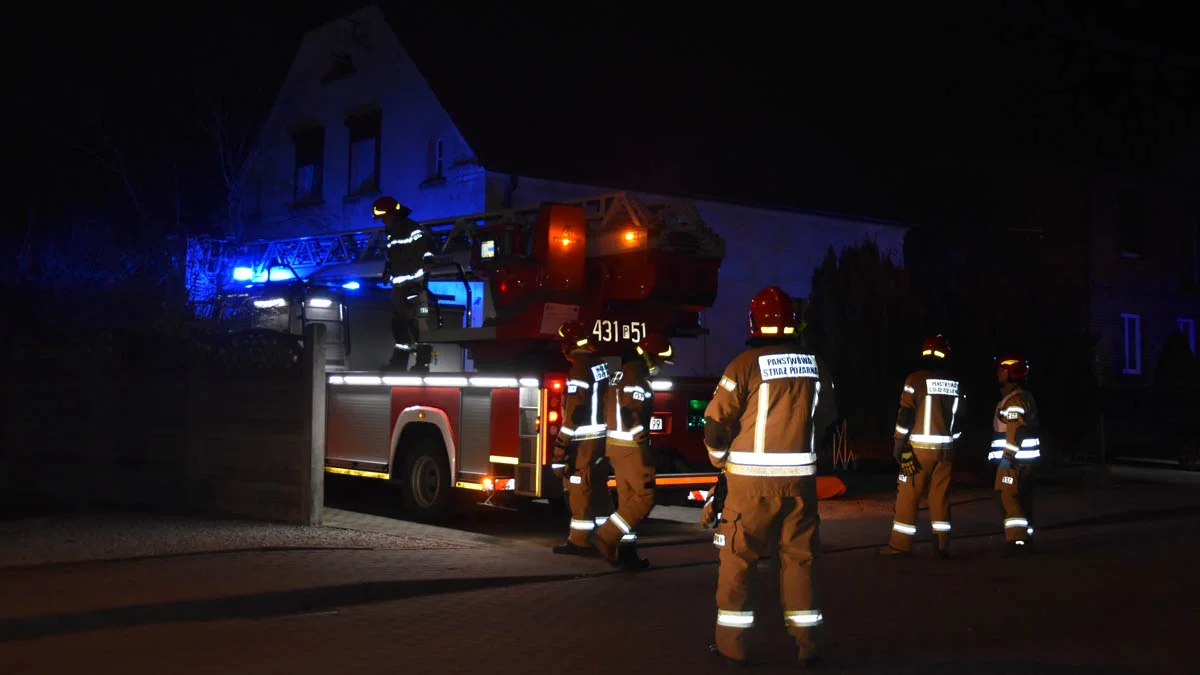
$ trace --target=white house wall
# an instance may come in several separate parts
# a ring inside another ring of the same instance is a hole
[[[714,305],[703,317],[710,335],[692,340],[680,339],[677,348],[678,356],[672,371],[678,375],[717,375],[743,347],[746,338],[748,302],[764,286],[777,285],[795,297],[809,297],[813,272],[822,262],[829,247],[839,252],[866,239],[872,240],[898,264],[902,264],[904,227],[834,216],[754,207],[722,202],[692,200],[706,223],[726,240],[726,252],[718,282],[718,296]],[[533,206],[545,201],[572,199],[618,191],[614,189],[520,177],[512,194],[512,207],[517,208]],[[512,184],[509,177],[502,174],[489,174],[489,183],[495,186]],[[665,198],[661,195],[637,193],[648,201]]]
[[[260,199],[252,198],[248,211],[261,213],[247,220],[248,238],[292,237],[371,226],[370,207],[379,194],[389,194],[411,208],[417,220],[482,211],[485,201],[485,175],[473,153],[378,9],[371,5],[343,19],[319,27],[304,36],[264,133],[265,149],[254,174],[256,184],[261,181]],[[381,109],[380,192],[351,197],[349,182],[350,133],[345,123],[348,113],[372,105]],[[313,121],[325,127],[322,205],[293,207],[295,149],[291,136],[293,129]],[[335,52],[348,52],[357,72],[324,85],[320,79],[329,70]],[[444,180],[430,180],[430,141],[443,139]]]

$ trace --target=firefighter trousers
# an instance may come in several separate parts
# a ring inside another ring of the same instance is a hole
[[[575,450],[571,472],[564,479],[564,489],[567,495],[571,518],[568,540],[579,547],[588,546],[587,536],[608,518],[613,509],[610,493],[607,486],[609,465],[604,456],[605,448],[605,438],[581,440]]]
[[[928,490],[929,517],[939,550],[947,550],[949,533],[951,528],[950,517],[949,486],[951,482],[953,455],[953,449],[932,449],[914,448],[913,452],[921,469],[912,476],[899,475],[893,524],[889,544],[892,548],[904,551],[911,551],[913,537],[916,533],[916,517],[920,500]]]
[[[1017,469],[1008,471],[998,470],[995,488],[1000,494],[1000,501],[1004,518],[1003,522],[1006,542],[1027,541],[1033,535],[1033,497],[1034,487],[1032,476],[1034,468],[1031,463],[1018,463]],[[1011,477],[1011,481],[1005,479]]]
[[[392,286],[391,295],[392,332],[394,340],[393,361],[402,360],[406,366],[409,353],[418,349],[422,322],[428,315],[427,293],[422,283],[406,283]],[[426,365],[418,362],[417,366]],[[420,355],[418,361],[422,360]]]
[[[629,544],[636,542],[636,527],[650,512],[654,505],[654,492],[656,473],[655,463],[648,445],[632,445],[608,439],[605,452],[615,475],[618,497],[618,507],[604,523],[595,530],[595,534],[608,548],[615,548],[622,543]]]
[[[756,615],[752,605],[750,585],[756,563],[773,549],[778,551],[781,601],[786,629],[796,643],[799,657],[805,659],[816,654],[817,646],[813,630],[824,620],[815,603],[812,570],[815,553],[819,545],[819,517],[815,477],[785,479],[729,475],[728,492],[721,519],[713,537],[719,552],[719,567],[716,600],[718,611],[715,637],[718,650],[730,659],[747,659],[747,630],[755,624]]]

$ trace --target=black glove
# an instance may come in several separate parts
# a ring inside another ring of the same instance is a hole
[[[717,483],[709,494],[708,498],[702,511],[701,523],[703,527],[716,527],[723,509],[727,491],[726,475],[723,471],[719,477]]]
[[[639,445],[648,442],[649,438],[649,433],[644,425],[640,430],[634,434],[632,440]]]
[[[899,457],[901,472],[906,476],[912,476],[919,472],[921,468],[919,463],[912,450],[911,446],[905,445]]]
[[[904,450],[907,445],[904,439],[894,439],[893,456],[894,459],[897,463],[901,463],[901,456]]]
[[[570,446],[570,440],[561,433],[556,436],[555,443],[551,457],[552,464],[560,464],[567,465],[563,468],[554,468],[556,475],[561,476],[569,472],[571,468],[571,459],[569,450]]]

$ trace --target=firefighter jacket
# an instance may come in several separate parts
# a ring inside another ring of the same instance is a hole
[[[612,376],[608,383],[608,392],[604,400],[604,418],[607,426],[606,441],[608,446],[631,446],[635,447],[648,445],[650,420],[654,408],[653,401],[653,393],[647,374],[645,366],[638,361],[630,361],[622,365],[621,370]]]
[[[432,239],[428,234],[417,222],[405,217],[393,216],[386,226],[387,244],[387,272],[393,286],[422,280],[424,276],[424,264],[433,257],[432,246]]]
[[[726,447],[715,447],[709,442],[710,434],[706,432],[706,444],[712,465],[734,475],[782,477],[813,476],[816,472],[816,434],[829,426],[836,416],[832,383],[821,361],[815,355],[801,352],[798,344],[785,343],[749,349],[734,359],[726,369],[705,412],[706,424],[714,423],[724,430],[738,430]]]
[[[904,383],[894,435],[896,440],[909,442],[913,448],[940,450],[950,448],[961,434],[956,425],[963,413],[959,382],[951,376],[949,372],[941,369],[921,369],[910,374]]]
[[[587,350],[579,349],[572,354],[572,363],[566,384],[563,423],[558,434],[568,441],[579,441],[605,438],[606,430],[603,402],[608,388],[609,373],[606,365],[598,356]]]
[[[1017,461],[1031,462],[1040,458],[1039,417],[1036,403],[1031,392],[1017,386],[1000,400],[996,408],[993,418],[993,437],[988,459],[994,461],[999,461],[1006,456]]]

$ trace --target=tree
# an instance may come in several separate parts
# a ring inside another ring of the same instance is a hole
[[[254,188],[252,181],[252,172],[265,147],[260,138],[261,127],[243,110],[241,116],[220,99],[208,101],[206,117],[200,123],[212,141],[216,156],[218,174],[224,188],[224,212],[227,219],[226,234],[237,241],[244,235],[247,203]]]
[[[914,328],[919,324],[918,308],[912,301],[906,273],[870,239],[845,249],[839,255],[830,247],[821,266],[814,272],[808,314],[807,338],[814,349],[827,360],[834,375],[839,412],[846,418],[850,440],[860,459],[890,459],[890,440],[900,388],[910,362],[914,343],[921,340]]]

